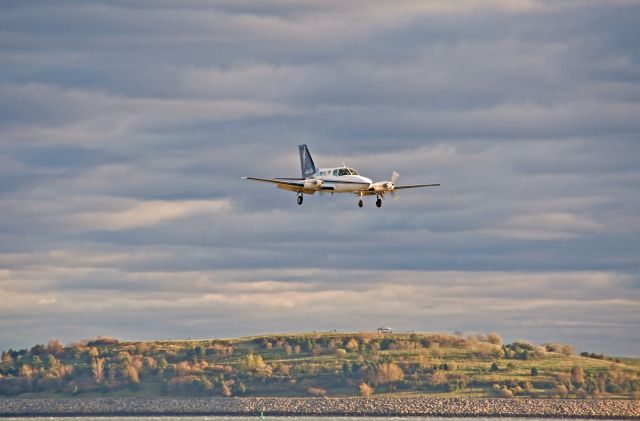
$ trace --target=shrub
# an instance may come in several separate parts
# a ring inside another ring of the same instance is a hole
[[[47,347],[47,353],[51,354],[56,356],[61,354],[65,350],[64,349],[61,343],[58,339],[53,339],[48,342]]]
[[[581,385],[583,384],[585,380],[584,373],[583,369],[579,366],[573,366],[571,372],[571,382],[574,384]]]
[[[557,343],[548,343],[543,345],[545,346],[545,347],[548,352],[554,352],[563,354],[568,356],[571,355],[575,355],[575,349],[572,345]]]
[[[443,384],[446,384],[448,379],[448,374],[443,371],[437,370],[430,375],[429,376],[429,381],[433,387],[436,387]]]
[[[221,390],[222,394],[226,397],[231,397],[233,394],[232,386],[235,384],[234,380],[227,380],[222,382],[221,386]]]
[[[555,387],[554,390],[555,395],[561,398],[563,398],[567,396],[568,394],[568,390],[565,385],[560,384]]]
[[[375,385],[379,385],[383,384],[396,382],[400,381],[404,379],[404,372],[397,364],[393,363],[383,363],[376,366],[370,367],[368,370],[368,376],[369,382]]]
[[[359,391],[361,396],[367,398],[373,395],[374,391],[374,389],[367,384],[362,382],[359,386]]]
[[[502,388],[499,392],[499,396],[502,398],[512,398],[514,395],[512,391],[510,389],[506,388]]]
[[[501,345],[503,344],[503,340],[497,333],[493,332],[488,334],[487,335],[487,341],[492,344],[497,345]]]
[[[448,391],[454,391],[461,390],[465,389],[468,383],[468,380],[466,376],[461,374],[455,375],[448,375],[447,385]]]
[[[327,392],[326,390],[318,387],[310,387],[307,389],[307,393],[311,396],[318,397],[326,396]]]
[[[358,350],[359,346],[357,340],[353,338],[350,338],[345,345],[345,347],[348,351],[353,352]]]
[[[115,338],[107,337],[102,337],[98,336],[97,338],[89,340],[86,342],[86,346],[90,347],[97,346],[106,346],[117,345],[119,344],[119,340]]]

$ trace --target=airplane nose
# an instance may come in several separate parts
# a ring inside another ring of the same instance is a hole
[[[368,183],[370,187],[372,184],[372,180],[368,178],[361,176],[359,177],[362,179],[363,183]]]

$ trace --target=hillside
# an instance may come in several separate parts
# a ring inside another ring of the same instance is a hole
[[[534,345],[524,341],[505,345],[497,334],[466,337],[444,334],[416,334],[333,333],[285,334],[229,339],[175,341],[123,342],[110,338],[99,338],[63,346],[57,340],[28,349],[3,351],[0,366],[0,396],[39,397],[72,396],[305,396],[365,396],[376,395],[399,396],[446,396],[553,397],[583,398],[587,397],[638,398],[640,389],[640,360],[635,358],[612,358],[594,354],[573,355],[572,346],[559,344]]]

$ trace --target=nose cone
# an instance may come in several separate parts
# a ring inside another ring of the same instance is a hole
[[[369,186],[370,188],[372,184],[372,180],[366,177],[360,176],[358,177],[361,179],[363,183],[367,183]]]

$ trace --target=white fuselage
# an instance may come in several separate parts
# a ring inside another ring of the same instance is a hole
[[[368,178],[359,175],[358,172],[351,168],[342,167],[340,168],[329,168],[321,169],[314,174],[313,174],[311,178],[323,181],[323,185],[327,187],[333,187],[333,192],[361,192],[369,189],[372,185],[372,180]]]

